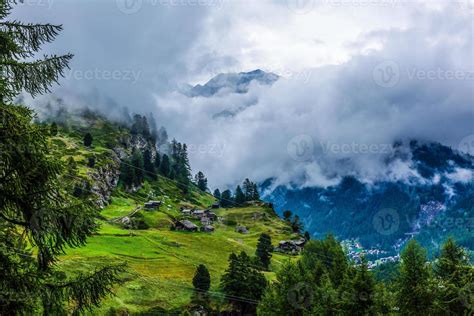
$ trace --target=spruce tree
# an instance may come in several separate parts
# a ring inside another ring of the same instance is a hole
[[[161,163],[161,157],[159,153],[157,151],[155,156],[154,163],[154,167],[156,172],[159,172],[159,170]]]
[[[58,56],[54,55],[35,60],[35,55],[45,43],[52,42],[61,30],[61,26],[30,24],[6,20],[15,1],[1,0],[0,5],[0,102],[0,222],[0,289],[2,296],[0,315],[30,315],[34,314],[61,315],[69,312],[80,313],[99,305],[101,300],[110,293],[113,286],[121,281],[118,276],[123,266],[105,266],[95,271],[86,271],[76,275],[66,275],[53,264],[67,247],[82,247],[90,235],[97,231],[96,217],[99,212],[92,199],[78,199],[72,193],[76,184],[70,177],[64,176],[66,167],[62,162],[51,157],[47,139],[51,132],[48,128],[32,124],[34,114],[30,109],[12,102],[22,90],[34,96],[48,92],[51,86],[60,78],[73,55]]]
[[[90,133],[86,133],[83,140],[84,146],[89,147],[92,145],[93,139],[92,135]]]
[[[248,201],[252,199],[253,195],[253,189],[252,182],[247,178],[246,178],[243,183],[243,191],[245,195],[245,200]]]
[[[207,179],[201,171],[199,171],[195,176],[195,185],[202,191],[207,192],[208,189],[207,184]]]
[[[461,315],[468,311],[469,307],[466,303],[462,301],[466,295],[462,293],[465,289],[471,286],[474,279],[474,270],[470,264],[469,257],[464,249],[455,243],[454,239],[450,237],[443,245],[440,255],[435,262],[434,269],[434,273],[437,279],[441,284],[438,295],[438,307],[441,313],[448,311],[452,314]],[[468,296],[472,295],[472,288],[468,290]]]
[[[170,161],[168,155],[164,154],[162,158],[162,160],[160,166],[160,172],[163,176],[168,177],[170,176]]]
[[[202,264],[200,264],[196,270],[195,274],[192,281],[194,287],[196,291],[201,292],[206,292],[210,289],[211,281],[209,272],[206,266]]]
[[[236,204],[238,205],[242,205],[246,200],[246,198],[240,186],[241,185],[238,185],[235,191],[235,197],[234,199]]]
[[[232,207],[234,204],[232,197],[232,194],[230,190],[226,190],[222,192],[221,197],[220,203],[222,207]]]
[[[262,233],[260,236],[257,244],[256,253],[257,258],[259,258],[260,263],[264,270],[268,270],[271,260],[273,248],[271,238],[268,234]]]
[[[401,261],[399,269],[399,275],[397,281],[397,303],[402,315],[417,315],[421,311],[429,313],[432,306],[433,298],[430,286],[430,272],[425,251],[416,241],[411,239],[401,254]]]
[[[261,297],[267,285],[267,282],[264,275],[253,267],[250,257],[245,252],[241,252],[239,255],[231,254],[229,258],[229,266],[221,278],[221,287],[229,303],[234,306],[234,310],[243,315],[254,313]]]
[[[258,201],[260,200],[260,196],[258,190],[257,184],[256,183],[252,183],[252,196],[251,200]]]
[[[52,124],[51,122],[50,129],[50,135],[52,136],[56,136],[58,132],[58,127],[56,123],[57,122],[53,122]]]
[[[135,150],[133,154],[132,153],[131,163],[134,169],[133,183],[135,186],[139,186],[143,183],[145,174],[144,169],[144,162],[142,154],[137,150]]]
[[[219,189],[215,189],[213,193],[213,196],[218,200],[222,199],[221,198],[221,194]]]
[[[151,152],[149,149],[145,149],[144,153],[143,154],[143,165],[145,172],[145,176],[153,180],[156,180],[156,176],[155,172],[156,172],[154,164],[152,162],[152,157]]]
[[[287,210],[283,212],[283,217],[285,221],[290,221],[291,218],[293,214],[292,211],[288,210]]]

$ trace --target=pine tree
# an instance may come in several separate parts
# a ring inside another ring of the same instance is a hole
[[[256,255],[259,259],[261,265],[262,265],[263,269],[268,270],[271,260],[273,248],[271,238],[268,234],[262,233],[259,238],[257,245],[256,251]]]
[[[293,214],[292,211],[288,210],[287,210],[283,212],[283,216],[284,220],[289,222]]]
[[[139,186],[143,183],[144,179],[145,172],[144,171],[144,162],[142,154],[137,150],[135,150],[131,158],[131,165],[133,166],[134,174],[133,179],[133,183],[135,186]]]
[[[45,93],[60,78],[73,55],[57,56],[47,56],[43,59],[34,60],[35,55],[44,43],[52,42],[62,27],[48,24],[37,25],[5,20],[15,2],[2,0],[0,4],[0,95],[0,130],[1,136],[0,153],[0,287],[3,297],[0,307],[0,315],[30,315],[34,314],[57,315],[67,314],[66,310],[76,313],[82,313],[100,304],[101,299],[110,294],[113,286],[121,281],[118,276],[124,268],[120,266],[106,266],[94,272],[86,272],[73,276],[60,271],[54,263],[67,247],[79,247],[84,245],[88,237],[97,230],[95,218],[99,215],[93,200],[75,198],[72,193],[76,184],[69,177],[63,176],[66,168],[62,162],[51,157],[46,136],[51,134],[51,129],[32,124],[34,113],[26,107],[11,103],[22,90],[34,96]]]
[[[245,195],[245,200],[248,201],[252,200],[253,194],[253,189],[252,182],[247,178],[246,178],[243,183],[243,191]]]
[[[162,158],[162,160],[160,166],[160,172],[163,176],[168,177],[170,176],[170,161],[168,155],[164,154]]]
[[[258,201],[260,200],[260,196],[258,190],[257,184],[256,183],[252,183],[252,196],[251,200]]]
[[[202,191],[207,192],[208,189],[207,184],[207,179],[201,171],[199,171],[195,176],[195,183],[198,188]]]
[[[221,197],[220,203],[222,207],[232,207],[234,204],[232,197],[232,194],[230,190],[226,190],[222,192]]]
[[[440,256],[437,259],[434,266],[435,275],[442,285],[439,289],[438,298],[440,312],[444,312],[449,311],[450,314],[457,315],[462,315],[468,312],[468,306],[462,300],[465,287],[469,287],[472,281],[469,274],[471,271],[471,277],[474,276],[473,269],[469,261],[469,257],[464,249],[456,244],[453,238],[450,237],[443,245]]]
[[[156,172],[154,164],[152,162],[152,157],[151,152],[149,149],[145,149],[144,153],[143,154],[143,166],[145,171],[145,175],[149,178],[153,180],[156,180],[156,177],[155,172]]]
[[[240,255],[231,254],[229,258],[229,266],[221,278],[221,287],[226,296],[226,300],[239,312],[243,315],[254,313],[260,299],[267,285],[267,282],[264,275],[260,272],[254,269],[250,257],[245,252],[241,252]]]
[[[288,260],[282,264],[281,269],[276,274],[276,280],[266,288],[261,302],[258,307],[257,315],[267,316],[282,315],[296,316],[305,315],[305,312],[309,312],[314,302],[314,291],[313,284],[305,280],[306,275],[299,262],[292,262]],[[315,314],[316,315],[322,315],[325,313]]]
[[[127,160],[123,162],[122,162],[120,170],[120,181],[122,181],[126,188],[130,188],[133,184],[134,186],[135,170],[130,162],[132,161]]]
[[[83,140],[84,146],[89,147],[92,145],[93,139],[92,135],[90,133],[86,133]]]
[[[221,198],[221,194],[219,189],[215,189],[213,193],[213,196],[218,200],[222,199]]]
[[[201,292],[206,292],[210,289],[211,281],[209,272],[206,266],[202,264],[200,264],[196,270],[195,274],[193,278],[193,285],[196,291]]]
[[[156,172],[159,172],[159,170],[161,163],[161,157],[159,153],[157,151],[155,156],[154,163],[154,167]]]
[[[425,251],[415,240],[411,240],[401,254],[401,261],[399,269],[399,276],[397,280],[397,303],[402,315],[417,315],[421,311],[429,313],[432,305],[433,299],[430,287],[430,273],[425,252]]]
[[[89,157],[87,162],[87,166],[90,168],[94,168],[95,166],[95,158],[93,157]]]
[[[50,129],[50,135],[52,136],[56,136],[58,132],[58,127],[56,123],[57,122],[53,122],[52,124],[51,122]]]
[[[246,200],[246,198],[240,186],[241,185],[238,185],[235,191],[235,197],[234,199],[236,204],[238,205],[242,205]]]
[[[298,233],[300,233],[303,227],[300,221],[300,219],[298,215],[295,215],[292,220],[291,225],[293,232]]]
[[[341,287],[342,291],[342,307],[344,311],[344,314],[353,315],[375,315],[375,304],[374,300],[375,288],[375,280],[368,270],[367,262],[363,260],[361,265],[355,268],[355,272],[353,276],[349,275],[344,281]]]

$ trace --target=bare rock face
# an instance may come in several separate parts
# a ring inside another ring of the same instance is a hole
[[[91,189],[98,197],[97,204],[102,208],[108,205],[112,191],[117,186],[119,178],[120,172],[120,160],[117,155],[113,154],[112,159],[106,166],[100,167],[89,173],[89,176],[92,178],[93,182]]]

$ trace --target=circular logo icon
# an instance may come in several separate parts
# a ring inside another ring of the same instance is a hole
[[[122,12],[126,14],[132,14],[136,13],[141,9],[143,2],[143,0],[116,0],[116,4],[118,9]]]
[[[400,67],[396,62],[391,60],[387,60],[376,65],[373,71],[373,79],[376,84],[382,87],[387,88],[393,87],[399,83],[400,77]]]
[[[294,137],[288,142],[287,147],[287,151],[291,158],[298,162],[309,161],[313,157],[314,151],[314,142],[312,137],[308,135],[299,135]]]
[[[383,209],[376,213],[373,219],[373,226],[377,232],[383,235],[390,235],[394,233],[398,230],[400,223],[399,215],[397,211],[393,209]]]
[[[459,144],[458,147],[459,151],[461,151],[469,154],[473,156],[474,156],[474,133],[473,135],[469,135],[463,138]]]
[[[307,309],[311,305],[313,298],[313,294],[312,289],[308,284],[304,282],[298,283],[289,290],[287,296],[288,301],[293,308],[298,309]]]
[[[474,308],[474,283],[468,283],[467,285],[460,290],[459,294],[461,303],[466,307],[469,309],[473,310]]]
[[[315,0],[287,0],[287,6],[293,13],[298,14],[306,14],[313,10],[315,6]]]

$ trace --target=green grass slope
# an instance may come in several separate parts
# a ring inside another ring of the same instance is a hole
[[[59,267],[70,273],[90,272],[105,264],[127,263],[128,269],[125,283],[115,288],[115,295],[104,301],[101,307],[93,312],[94,315],[117,314],[157,314],[178,311],[190,303],[192,292],[192,280],[196,267],[200,264],[206,264],[212,277],[211,290],[217,297],[223,297],[219,292],[220,279],[226,268],[229,255],[233,252],[245,251],[250,255],[254,255],[258,238],[262,232],[270,235],[275,246],[280,240],[296,238],[287,224],[279,218],[269,206],[261,202],[241,208],[219,209],[214,210],[221,220],[214,223],[215,233],[174,231],[170,229],[173,220],[181,218],[180,208],[208,208],[215,200],[211,195],[192,188],[188,194],[184,195],[178,183],[160,176],[157,181],[147,181],[137,192],[131,193],[122,189],[120,185],[113,190],[109,204],[103,208],[99,220],[101,227],[97,234],[89,238],[86,247],[67,250],[58,263]],[[97,168],[113,164],[111,145],[116,139],[117,134],[123,134],[105,121],[95,120],[92,124],[88,123],[77,128],[65,130],[61,129],[59,134],[51,138],[52,154],[59,156],[66,162],[72,156],[77,164],[76,177],[93,183],[94,179],[90,175]],[[149,228],[138,230],[124,229],[120,219],[131,214],[141,217]],[[292,260],[291,256],[278,253],[274,253],[271,266],[274,271],[286,260]],[[151,199],[162,201],[161,207],[157,210],[150,211],[142,209],[143,203]],[[95,144],[90,148],[84,147],[81,141],[85,130],[93,134]],[[235,232],[235,225],[245,225],[249,230],[249,234],[242,234]],[[92,168],[87,166],[87,158],[92,156],[96,158],[96,166]],[[266,276],[270,280],[275,276],[273,272],[266,272]],[[104,134],[104,129],[110,132]]]

